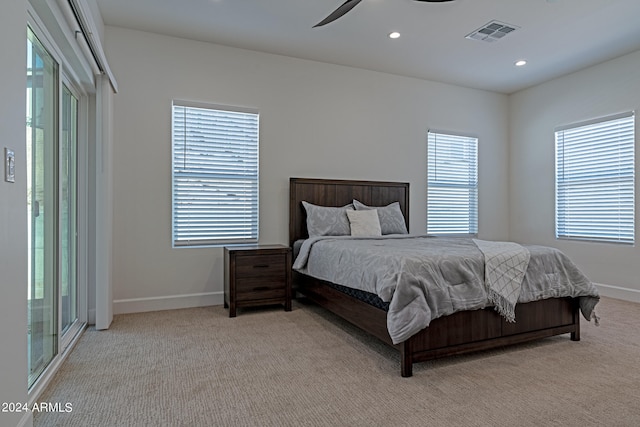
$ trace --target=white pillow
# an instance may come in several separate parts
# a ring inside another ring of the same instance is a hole
[[[376,209],[371,210],[351,211],[346,211],[350,223],[351,235],[360,237],[367,236],[382,236],[379,217]]]

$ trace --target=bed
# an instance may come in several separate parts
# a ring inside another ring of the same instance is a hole
[[[432,320],[427,327],[416,332],[399,342],[390,335],[387,319],[388,306],[381,306],[369,298],[377,299],[376,295],[360,291],[351,292],[351,288],[293,271],[293,290],[400,351],[400,372],[403,377],[412,377],[413,364],[436,358],[499,347],[562,334],[570,334],[570,340],[580,341],[580,303],[578,298],[568,297],[556,297],[524,303],[518,303],[515,307],[515,322],[508,321],[492,307],[459,311]],[[342,207],[356,200],[367,206],[388,206],[396,201],[408,227],[409,221],[409,183],[297,178],[290,178],[289,238],[295,253],[300,249],[300,242],[311,240],[307,229],[307,215],[303,202],[325,207]],[[597,301],[597,291],[593,299],[593,306]]]

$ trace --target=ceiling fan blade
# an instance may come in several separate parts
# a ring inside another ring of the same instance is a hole
[[[313,28],[325,25],[341,17],[355,7],[362,0],[348,0],[344,3],[328,16],[317,24],[313,26]]]

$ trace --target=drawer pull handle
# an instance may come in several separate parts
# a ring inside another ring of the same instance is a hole
[[[259,265],[254,265],[253,268],[258,268],[260,269],[267,268],[270,266],[267,264],[257,264]]]
[[[252,290],[257,291],[263,291],[271,289],[267,286],[259,286],[261,287],[256,287]]]

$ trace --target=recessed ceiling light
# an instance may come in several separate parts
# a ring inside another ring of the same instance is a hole
[[[388,37],[392,39],[396,39],[400,37],[400,33],[398,32],[393,32],[389,33]]]
[[[527,61],[525,60],[519,60],[515,62],[514,65],[518,67],[521,67],[527,64]]]

